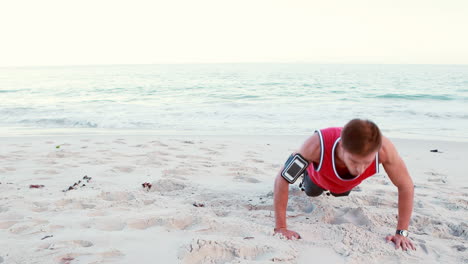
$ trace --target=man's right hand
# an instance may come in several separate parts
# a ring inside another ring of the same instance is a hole
[[[288,239],[300,239],[301,237],[297,232],[290,230],[289,230],[286,228],[275,228],[274,231],[275,234],[281,234]]]

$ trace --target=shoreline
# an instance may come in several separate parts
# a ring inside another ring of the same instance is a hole
[[[313,134],[315,130],[311,130],[310,134],[287,134],[241,134],[219,133],[208,134],[204,133],[197,133],[197,131],[163,131],[152,129],[110,129],[88,128],[37,128],[15,127],[0,128],[0,138],[17,137],[37,137],[41,136],[45,137],[50,136],[103,136],[144,136],[167,137],[298,137],[305,138]],[[391,139],[402,140],[430,141],[439,142],[449,142],[468,143],[468,138],[452,137],[448,135],[446,138],[441,138],[437,136],[427,135],[422,136],[417,134],[403,134],[387,133],[383,132],[384,135]]]

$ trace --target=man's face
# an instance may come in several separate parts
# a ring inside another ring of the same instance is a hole
[[[357,176],[363,173],[368,166],[375,160],[376,152],[374,152],[364,156],[350,153],[343,149],[343,160],[350,173],[354,176]]]

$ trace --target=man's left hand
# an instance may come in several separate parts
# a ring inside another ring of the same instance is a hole
[[[390,235],[386,237],[387,242],[388,242],[392,241],[395,245],[396,247],[394,248],[399,249],[400,247],[405,251],[409,249],[416,250],[416,248],[409,238],[399,235]]]

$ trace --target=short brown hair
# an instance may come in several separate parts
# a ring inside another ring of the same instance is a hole
[[[376,124],[369,120],[353,119],[346,124],[343,129],[341,133],[341,142],[344,149],[350,153],[363,156],[368,155],[380,149],[382,142],[382,136],[380,130]]]

